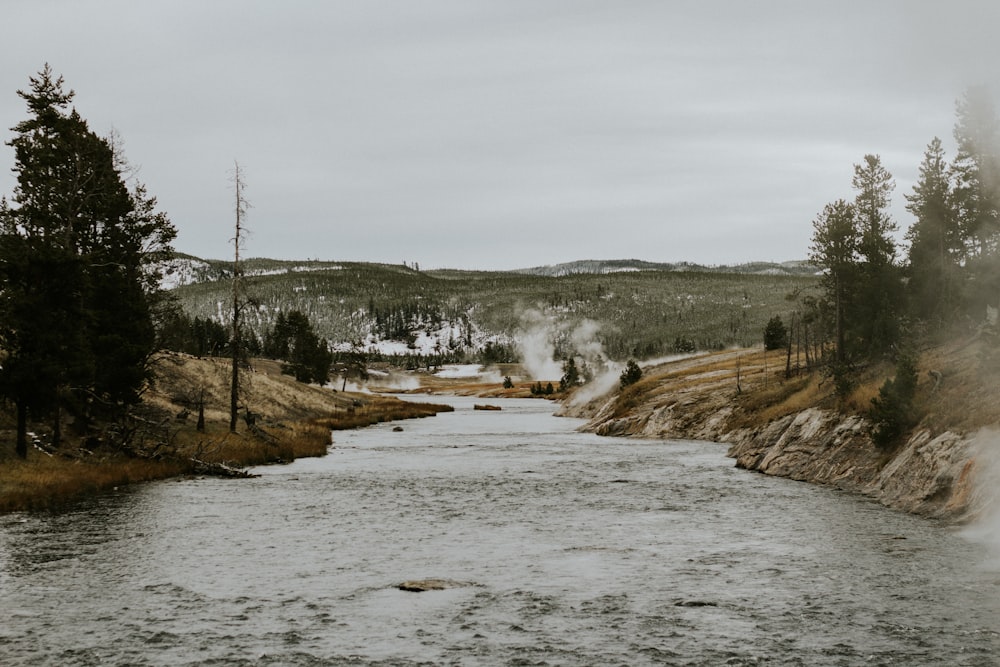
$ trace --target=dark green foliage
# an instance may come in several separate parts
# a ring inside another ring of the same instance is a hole
[[[514,388],[514,384],[510,376],[505,376],[503,382],[503,388],[508,389]]]
[[[293,376],[300,382],[315,382],[324,386],[329,380],[330,369],[333,362],[333,355],[326,340],[317,336],[309,319],[300,311],[294,310],[287,313],[279,313],[273,329],[265,335],[262,353],[267,357],[283,360],[282,372]]]
[[[582,384],[581,376],[575,361],[572,357],[564,362],[562,369],[563,374],[560,380],[560,391],[564,391]]]
[[[879,156],[866,155],[863,162],[856,166],[852,184],[857,193],[854,203],[841,199],[827,205],[814,222],[810,259],[824,269],[822,283],[825,292],[821,312],[828,312],[835,338],[832,374],[836,382],[838,395],[845,396],[853,382],[849,377],[853,366],[860,361],[873,359],[887,353],[899,339],[903,297],[902,271],[896,262],[896,249],[892,234],[897,226],[888,213],[894,182],[892,176],[882,165]]]
[[[754,344],[770,316],[787,309],[784,294],[816,286],[815,276],[745,275],[726,273],[645,271],[602,275],[579,274],[555,277],[524,275],[510,272],[414,271],[397,266],[376,264],[300,262],[254,259],[243,262],[261,308],[249,312],[245,322],[259,337],[274,324],[275,313],[295,309],[308,315],[318,333],[340,346],[373,334],[380,338],[408,341],[420,331],[437,334],[439,340],[433,354],[447,363],[497,363],[517,360],[518,352],[513,342],[526,327],[525,312],[531,311],[570,331],[586,318],[602,324],[596,338],[610,359],[651,358],[676,352],[674,342],[684,340],[684,351]],[[216,315],[216,303],[227,299],[229,284],[223,279],[232,264],[214,261],[199,270],[200,275],[216,275],[220,279],[178,287],[176,294],[189,315],[207,318]],[[494,342],[489,361],[481,355],[485,339]]]
[[[226,356],[229,352],[230,333],[223,325],[211,319],[192,318],[180,311],[171,311],[162,318],[158,330],[158,346],[162,349],[167,349],[197,356]],[[255,338],[252,342],[248,341],[248,347],[259,347]]]
[[[872,439],[877,446],[886,447],[896,443],[903,434],[912,427],[916,420],[913,404],[918,379],[916,360],[912,354],[901,354],[897,360],[896,374],[894,379],[887,379],[882,386],[877,397],[873,398],[869,416],[873,424]]]
[[[514,363],[518,361],[515,345],[498,343],[489,340],[478,355],[478,362],[484,365],[491,365],[501,363]]]
[[[883,166],[878,155],[865,155],[863,162],[855,166],[855,173],[852,184],[857,193],[855,201],[855,211],[860,238],[858,247],[859,261],[857,269],[859,278],[849,317],[857,352],[866,357],[873,358],[886,354],[898,342],[900,333],[899,321],[902,315],[903,293],[902,272],[896,261],[896,245],[893,236],[898,227],[888,212],[895,184],[892,176]]]
[[[824,270],[822,281],[827,309],[832,312],[833,326],[835,333],[835,349],[836,361],[843,365],[850,356],[848,332],[852,327],[853,304],[858,280],[858,249],[860,242],[860,233],[858,229],[853,205],[841,199],[826,205],[813,224],[814,230],[810,252],[810,259]]]
[[[59,432],[59,407],[76,411],[79,425],[98,413],[114,416],[136,401],[149,372],[148,360],[155,348],[154,316],[164,302],[158,287],[158,263],[169,255],[175,231],[142,186],[128,190],[122,170],[126,165],[110,141],[95,135],[75,110],[68,110],[72,96],[46,66],[31,82],[30,92],[17,91],[27,104],[30,117],[14,127],[15,136],[8,144],[14,148],[17,183],[11,202],[0,202],[0,342],[7,356],[0,376],[0,392],[18,405],[19,419],[30,412],[36,419],[55,410],[54,434]]]
[[[936,329],[941,329],[960,308],[961,283],[959,262],[963,245],[957,224],[957,217],[952,205],[952,193],[948,169],[941,142],[936,136],[926,150],[920,169],[919,181],[907,197],[907,210],[916,218],[906,235],[909,242],[907,276],[909,280],[907,285],[909,312],[915,318],[930,324]]]
[[[550,395],[554,393],[554,387],[550,381],[543,387],[539,380],[536,384],[531,386],[530,390],[532,395]]]
[[[620,386],[623,388],[634,384],[640,380],[642,376],[642,371],[635,360],[630,359],[627,363],[625,368],[620,375]]]
[[[695,352],[697,348],[695,343],[691,340],[684,337],[678,336],[674,341],[671,351],[676,353],[683,354]]]
[[[773,350],[785,348],[788,343],[788,331],[779,315],[774,315],[768,322],[764,330],[764,346],[766,350]]]
[[[958,149],[952,167],[954,210],[963,243],[963,260],[996,255],[1000,241],[1000,126],[990,92],[986,87],[969,87],[956,104],[956,121],[953,132]]]

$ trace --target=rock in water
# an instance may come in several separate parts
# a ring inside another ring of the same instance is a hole
[[[419,580],[409,580],[397,585],[398,590],[410,592],[422,592],[467,586],[468,584],[451,580],[432,578]]]

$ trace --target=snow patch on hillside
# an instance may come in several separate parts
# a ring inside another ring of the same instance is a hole
[[[160,285],[161,289],[170,290],[186,285],[192,284],[200,281],[205,273],[211,270],[211,266],[206,262],[199,260],[180,258],[167,260],[160,265],[161,276]]]

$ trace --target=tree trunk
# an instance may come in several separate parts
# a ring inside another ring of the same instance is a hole
[[[52,440],[51,444],[53,448],[58,448],[61,443],[61,407],[57,399],[57,402],[54,411]]]
[[[196,429],[199,432],[205,432],[205,416],[204,407],[205,403],[204,396],[204,388],[200,392],[198,404],[198,415]]]
[[[791,378],[791,363],[792,341],[791,331],[788,331],[787,336],[787,343],[786,366],[785,375],[786,379]],[[791,327],[794,328],[795,324],[794,313],[791,318]]]
[[[27,406],[22,400],[18,400],[16,404],[17,419],[16,434],[16,455],[22,459],[27,459]]]

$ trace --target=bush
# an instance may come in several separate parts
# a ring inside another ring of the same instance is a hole
[[[897,361],[896,377],[885,381],[879,391],[879,395],[873,399],[869,415],[873,423],[872,434],[873,442],[880,447],[886,447],[895,443],[916,422],[913,406],[913,399],[916,391],[917,379],[916,361],[912,355],[902,354]]]
[[[687,353],[692,353],[696,351],[696,345],[692,340],[679,336],[678,336],[673,343],[672,350],[676,353],[686,354]]]
[[[764,344],[765,350],[773,350],[782,349],[787,346],[789,341],[787,329],[779,316],[775,315],[768,322],[764,330]]]
[[[563,365],[563,375],[560,381],[560,391],[565,391],[578,385],[582,384],[579,371],[573,358],[569,358]]]
[[[642,376],[642,370],[634,360],[629,360],[625,368],[620,375],[620,386],[623,388],[634,384],[640,380]]]

